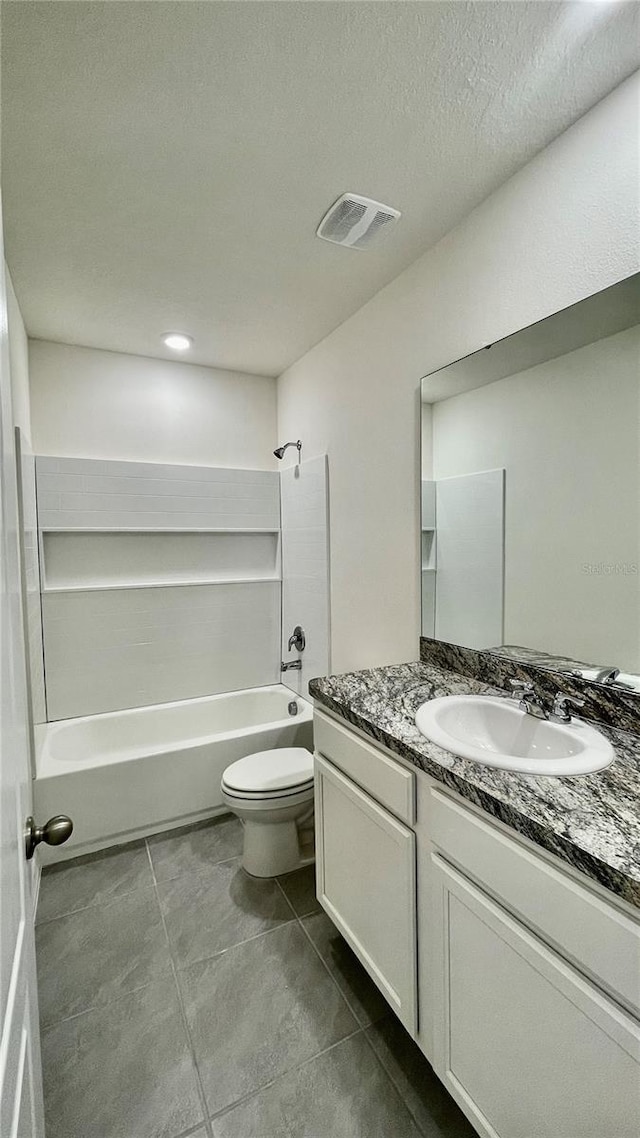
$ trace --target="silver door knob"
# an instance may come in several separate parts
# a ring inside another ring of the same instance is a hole
[[[73,832],[73,821],[66,815],[56,815],[47,821],[43,827],[36,827],[33,817],[27,818],[25,829],[25,849],[27,861],[33,857],[36,848],[43,840],[47,845],[57,846],[66,842]]]

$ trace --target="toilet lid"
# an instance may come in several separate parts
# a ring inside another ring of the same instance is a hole
[[[304,748],[280,748],[255,753],[238,760],[232,764],[224,771],[223,782],[229,789],[247,792],[262,792],[288,789],[308,784],[313,780],[313,755]]]

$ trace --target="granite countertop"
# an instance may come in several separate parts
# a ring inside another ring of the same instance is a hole
[[[530,776],[488,767],[455,756],[425,739],[415,727],[414,716],[419,705],[428,699],[451,694],[506,694],[498,688],[427,663],[410,663],[311,680],[309,693],[320,704],[479,807],[640,909],[640,736],[598,725],[614,746],[617,757],[608,769],[588,775],[566,777]]]

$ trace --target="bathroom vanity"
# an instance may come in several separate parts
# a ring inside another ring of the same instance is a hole
[[[640,830],[637,808],[640,789],[640,737],[604,727],[617,755],[608,770],[574,778],[528,776],[492,769],[441,750],[417,732],[415,710],[428,699],[460,692],[495,694],[495,688],[429,662],[384,668],[313,681],[309,689],[315,700],[317,891],[321,903],[480,1135],[488,1138],[637,1138],[640,1128]]]

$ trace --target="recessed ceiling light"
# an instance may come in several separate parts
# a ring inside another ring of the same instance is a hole
[[[189,349],[193,343],[193,338],[182,333],[171,332],[163,335],[162,340],[167,347],[174,351],[183,352]]]

